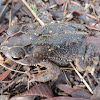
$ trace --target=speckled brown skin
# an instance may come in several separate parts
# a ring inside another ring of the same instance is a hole
[[[11,36],[1,45],[1,49],[6,56],[11,59],[17,62],[18,63],[25,65],[33,65],[35,63],[39,62],[39,60],[41,60],[46,59],[51,60],[55,62],[58,62],[60,65],[64,63],[65,64],[67,63],[67,60],[73,59],[74,55],[77,54],[78,54],[78,50],[81,46],[85,40],[85,37],[87,33],[83,32],[79,32],[76,28],[73,28],[71,24],[67,23],[68,24],[60,23],[62,24],[57,24],[45,26],[44,28],[41,28],[32,33],[28,32],[23,32],[21,31],[16,33],[12,36]],[[60,60],[61,58],[61,62]],[[64,61],[65,59],[66,61]]]
[[[3,44],[2,42],[1,48],[2,52],[9,58],[14,61],[23,65],[33,65],[38,63],[44,60],[46,61],[52,62],[58,65],[63,66],[67,65],[70,61],[75,61],[75,64],[82,67],[81,68],[80,70],[85,70],[88,65],[92,61],[91,59],[96,56],[97,56],[97,53],[95,53],[94,46],[88,46],[88,50],[87,48],[86,41],[87,33],[85,32],[80,32],[79,29],[81,29],[80,25],[77,24],[75,27],[73,24],[67,23],[59,23],[61,24],[48,25],[33,32],[31,31],[33,33],[27,32],[18,32],[12,36],[7,39]],[[56,73],[55,69],[54,72]],[[59,71],[59,68],[58,69]]]

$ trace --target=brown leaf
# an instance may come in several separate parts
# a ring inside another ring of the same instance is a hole
[[[12,100],[35,100],[36,96],[27,96],[23,97],[17,97]]]
[[[65,4],[63,3],[67,0],[55,0],[55,2],[59,5]]]
[[[47,86],[49,85],[44,84],[40,84],[38,85],[37,85],[33,87],[27,91],[17,95],[11,98],[10,100],[13,100],[17,97],[29,96],[38,95],[36,96],[47,97],[52,97],[53,95],[51,89]]]
[[[75,86],[73,87],[70,85],[62,84],[58,84],[57,87],[63,91],[68,94],[70,94],[77,90],[80,90],[80,88],[76,86],[75,88]]]
[[[16,3],[20,1],[18,0],[14,0],[11,2],[15,2]]]
[[[7,29],[7,25],[0,25],[0,33],[1,33]]]
[[[71,95],[73,97],[81,98],[85,98],[90,99],[91,98],[91,94],[86,90],[85,89],[83,90],[74,91]]]
[[[99,30],[100,30],[100,23],[98,24],[97,24],[94,22],[89,22],[85,25],[88,29]]]
[[[73,15],[77,14],[78,16],[82,16],[84,14],[82,13],[77,10],[76,10],[72,12]]]
[[[73,17],[77,19],[81,22],[84,23],[88,23],[88,20],[90,19],[87,19],[86,14],[83,12],[76,10],[75,9],[72,13]]]
[[[59,96],[61,97],[56,97],[45,99],[41,99],[44,100],[89,100],[91,99],[79,98],[75,98],[69,97]]]
[[[8,69],[7,71],[3,72],[0,76],[0,82],[6,78],[8,76],[11,71],[11,70]],[[16,64],[12,65],[13,66],[9,68],[11,69],[14,69],[16,66]]]
[[[71,5],[72,3],[73,5],[81,7],[81,4],[75,1],[71,1]]]

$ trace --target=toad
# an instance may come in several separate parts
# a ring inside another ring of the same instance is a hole
[[[34,80],[35,81],[40,81],[45,82],[50,80],[54,78],[57,78],[60,74],[60,70],[58,66],[65,66],[71,62],[73,61],[74,63],[77,67],[80,66],[78,70],[83,71],[85,70],[87,66],[90,66],[95,67],[98,63],[99,59],[98,52],[96,52],[96,50],[95,45],[91,44],[88,45],[86,44],[87,32],[82,31],[78,31],[85,28],[81,25],[77,24],[75,25],[71,23],[67,22],[68,23],[62,23],[50,25],[48,25],[42,28],[38,28],[38,30],[32,31],[30,31],[30,30],[26,32],[22,30],[19,31],[15,33],[11,36],[9,36],[7,40],[1,44],[1,51],[10,59],[20,64],[29,66],[39,64],[45,66],[47,69],[47,71],[41,74],[37,75],[35,75]]]

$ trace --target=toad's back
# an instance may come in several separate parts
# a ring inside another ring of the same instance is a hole
[[[66,61],[73,59],[73,57],[79,53],[79,48],[82,47],[85,41],[85,38],[87,34],[86,32],[81,32],[77,30],[82,28],[78,24],[75,26],[69,23],[59,23],[61,24],[48,25],[43,28],[37,29],[39,30],[33,31],[33,32],[29,30],[28,32],[19,32],[16,34],[10,37],[3,43],[2,42],[1,48],[2,46],[2,50],[6,55],[10,55],[8,57],[12,58],[10,54],[11,50],[10,48],[14,48],[17,47],[22,48],[25,50],[22,52],[26,51],[25,53],[29,54],[33,56],[32,57],[31,61],[29,62],[33,64],[36,62],[38,62],[38,59],[44,60],[42,59],[48,59],[60,64],[64,65],[68,62]],[[24,59],[17,61],[16,62],[20,63],[21,60],[21,64],[26,64],[26,57],[24,63]],[[15,53],[16,54],[20,53],[16,50]],[[35,60],[32,61],[34,58]],[[13,56],[16,57],[16,55]],[[29,59],[28,56],[27,59]],[[14,50],[16,49],[11,49]],[[20,50],[19,48],[18,50]],[[83,50],[82,48],[81,50]],[[27,54],[23,54],[25,55]],[[83,29],[83,26],[82,27]]]

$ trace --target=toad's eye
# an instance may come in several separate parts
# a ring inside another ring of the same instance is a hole
[[[18,47],[14,47],[10,49],[9,52],[9,53],[12,58],[12,59],[16,60],[20,60],[21,59],[25,56],[25,52],[22,48]]]

